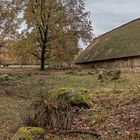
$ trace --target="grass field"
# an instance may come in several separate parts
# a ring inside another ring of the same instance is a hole
[[[95,130],[102,135],[102,139],[112,140],[117,139],[123,140],[132,139],[140,140],[140,77],[140,73],[126,73],[121,75],[121,78],[115,81],[107,80],[100,82],[97,77],[97,74],[91,75],[85,74],[81,75],[77,74],[64,74],[68,71],[52,71],[40,72],[36,70],[14,70],[8,69],[10,70],[0,70],[1,75],[6,73],[10,76],[8,81],[0,81],[0,137],[4,139],[7,136],[11,137],[18,129],[19,127],[24,126],[24,121],[29,113],[33,113],[32,104],[37,98],[41,96],[45,96],[48,90],[52,89],[63,88],[69,88],[76,89],[80,88],[87,89],[93,96],[93,101],[94,105],[89,109],[82,111],[76,119],[76,127],[86,129]]]

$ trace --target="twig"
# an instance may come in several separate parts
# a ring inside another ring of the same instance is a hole
[[[101,137],[102,136],[94,131],[93,133],[93,131],[79,130],[63,130],[65,131],[61,131],[55,132],[57,131],[53,132],[51,132],[56,134],[59,135],[68,135],[75,134],[79,134],[84,135],[82,134],[86,135],[90,135],[93,136],[97,138]]]

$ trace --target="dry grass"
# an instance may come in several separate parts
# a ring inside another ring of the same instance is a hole
[[[140,78],[139,80],[140,75],[139,73],[135,74],[129,73],[123,74],[119,80],[115,81],[111,81],[107,80],[104,82],[99,82],[97,75],[83,75],[63,74],[66,72],[58,71],[54,71],[48,72],[43,73],[43,74],[38,71],[33,71],[29,70],[25,71],[19,70],[17,76],[15,71],[7,70],[9,71],[1,72],[2,74],[7,73],[12,76],[12,80],[8,81],[6,83],[0,83],[0,138],[2,134],[3,136],[10,135],[15,132],[18,128],[24,124],[24,116],[28,114],[28,112],[33,112],[32,103],[38,98],[44,98],[46,95],[48,89],[65,88],[85,88],[89,90],[94,97],[93,99],[94,103],[93,109],[85,110],[79,110],[78,115],[76,114],[77,118],[75,118],[75,124],[73,127],[96,130],[103,135],[104,139],[107,139],[108,137],[113,140],[114,137],[120,139],[140,139],[138,131],[140,128],[140,118],[139,120],[140,112]]]

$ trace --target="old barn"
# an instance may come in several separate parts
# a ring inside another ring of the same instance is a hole
[[[92,43],[83,51],[81,55],[77,58],[76,63],[77,64],[85,68],[95,68],[112,69],[131,70],[136,70],[140,71],[140,18],[139,18],[117,28],[98,37],[94,39]]]

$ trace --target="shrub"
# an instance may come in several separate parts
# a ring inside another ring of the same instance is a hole
[[[44,101],[44,102],[41,107],[40,107],[36,110],[35,121],[37,125],[37,126],[44,127],[47,129],[53,130],[56,129],[65,129],[69,128],[71,124],[73,119],[73,115],[72,108],[67,100],[63,100],[65,99],[61,96],[59,96],[57,100],[57,102],[53,103],[54,102]]]
[[[115,80],[119,79],[121,75],[121,71],[119,70],[101,70],[100,72],[99,70],[98,76],[98,80],[104,81],[102,80],[107,79]]]
[[[35,121],[38,127],[44,127],[47,129],[52,129],[50,130],[59,129],[69,129],[73,121],[73,115],[74,117],[73,111],[73,107],[76,106],[80,107],[84,107],[88,108],[92,106],[92,99],[90,95],[89,94],[88,90],[84,89],[77,89],[63,88],[59,88],[61,89],[51,90],[49,91],[41,106],[37,108],[35,116]]]

